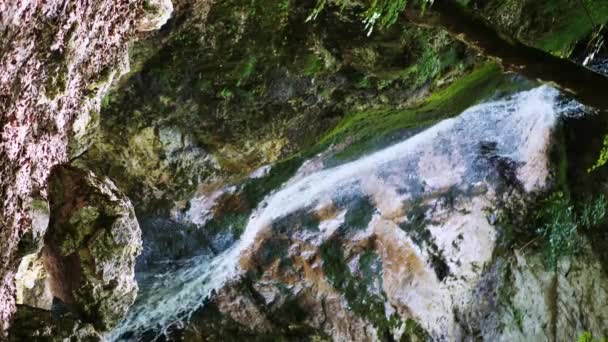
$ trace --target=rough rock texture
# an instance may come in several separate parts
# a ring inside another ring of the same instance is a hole
[[[45,243],[42,253],[44,267],[49,274],[49,283],[53,295],[63,302],[74,315],[85,322],[93,324],[98,331],[105,331],[112,327],[126,312],[135,299],[138,287],[134,275],[135,260],[141,251],[141,233],[130,201],[107,179],[103,180],[96,177],[91,173],[74,168],[60,166],[53,169],[49,182],[49,193],[51,208],[51,222],[45,238]]]
[[[51,310],[53,301],[53,294],[50,286],[48,273],[44,267],[43,261],[36,252],[22,258],[19,268],[15,277],[16,292],[16,303],[46,310]]]
[[[476,305],[476,287],[493,262],[502,228],[496,225],[504,200],[518,202],[520,195],[545,189],[549,184],[548,156],[556,114],[556,91],[541,87],[503,100],[478,106],[452,120],[445,121],[402,142],[361,159],[329,169],[325,155],[304,164],[296,175],[260,204],[235,247],[215,256],[217,263],[207,263],[202,259],[194,264],[183,262],[184,269],[159,275],[159,287],[167,281],[161,301],[142,300],[121,333],[144,334],[154,324],[138,324],[164,318],[170,325],[173,315],[182,315],[185,307],[195,308],[200,301],[207,283],[215,283],[219,288],[206,307],[199,311],[185,330],[175,334],[190,339],[219,339],[223,332],[236,331],[235,336],[265,336],[288,339],[292,336],[325,336],[338,341],[362,341],[388,338],[454,340],[472,336],[462,315]],[[235,262],[244,273],[242,279],[223,286],[221,282]],[[512,129],[501,131],[499,123]]]
[[[476,11],[486,17],[493,26],[525,43],[566,58],[571,57],[576,45],[593,31],[608,22],[608,2],[597,0],[574,1],[568,0],[556,0],[549,2],[530,0],[473,0],[469,2],[474,6]]]
[[[607,280],[597,255],[593,252],[586,242],[583,252],[571,258],[562,259],[555,270],[546,267],[546,256],[536,251],[516,251],[511,257],[499,259],[480,283],[476,293],[477,305],[471,310],[463,314],[463,320],[467,322],[466,328],[471,335],[480,336],[495,341],[518,341],[522,340],[547,341],[576,341],[585,331],[592,332],[594,336],[608,336],[608,330],[605,324],[608,310],[604,304],[608,296]]]
[[[59,316],[49,311],[30,307],[18,304],[18,308],[9,331],[9,337],[8,341],[14,342],[29,341],[41,342],[58,341],[70,341],[95,342],[102,341],[102,336],[96,332],[92,325],[81,322],[69,316]]]
[[[110,82],[118,75],[126,71],[126,44],[132,37],[134,29],[142,15],[147,16],[141,0],[63,1],[23,1],[1,0],[0,5],[0,234],[0,331],[7,328],[14,308],[14,277],[18,258],[26,254],[17,252],[17,246],[22,236],[28,231],[36,215],[33,200],[46,198],[46,180],[53,165],[66,162],[70,153],[81,154],[82,146],[69,152],[68,143],[69,136],[81,130],[75,121],[88,122],[86,118],[99,112],[100,96],[107,91]]]
[[[45,182],[51,166],[68,161],[111,177],[145,214],[151,223],[141,274],[144,284],[158,282],[141,302],[178,292],[174,307],[156,305],[132,315],[161,315],[193,309],[200,303],[208,278],[193,288],[181,285],[171,272],[189,264],[195,274],[211,258],[229,248],[246,229],[250,212],[294,173],[302,161],[324,150],[327,155],[306,162],[291,183],[409,136],[496,93],[495,67],[479,67],[481,60],[440,31],[413,28],[402,22],[367,37],[359,1],[340,9],[332,1],[315,21],[306,23],[315,1],[283,0],[179,0],[172,4],[167,0],[25,3],[0,1],[0,125],[0,261],[0,321],[4,326],[14,307],[12,281],[18,258],[26,255],[17,273],[16,300],[20,303],[10,339],[18,340],[57,339],[95,340],[121,318],[134,299],[133,263],[141,247],[132,205],[112,183],[71,167],[59,167],[52,176],[50,196]],[[242,277],[219,288],[185,328],[172,326],[169,333],[187,340],[226,340],[226,336],[246,340],[447,340],[487,338],[494,340],[577,338],[582,329],[605,335],[605,279],[601,263],[585,244],[584,253],[561,262],[556,272],[547,270],[537,250],[503,252],[500,212],[504,199],[517,201],[522,192],[541,189],[549,175],[546,150],[526,164],[497,153],[494,138],[510,129],[449,149],[419,151],[417,160],[362,175],[356,197],[326,196],[314,206],[268,220],[241,256]],[[584,18],[577,2],[520,0],[464,0],[508,32],[533,45],[567,55],[574,43],[591,29],[585,24],[563,31],[560,23],[569,17]],[[132,71],[99,106],[100,98],[116,75],[126,71],[125,43],[133,30],[148,31],[165,23],[174,6],[176,14],[161,32],[140,34],[147,39],[131,49]],[[326,180],[321,176],[273,209],[288,207]],[[545,131],[525,141],[532,145],[549,141]],[[590,1],[599,19],[607,11],[601,1]],[[472,131],[466,126],[435,145],[444,147],[451,137]],[[456,159],[470,152],[474,155],[465,168]],[[476,167],[489,172],[472,181]],[[524,105],[543,113],[536,100]],[[266,169],[256,167],[286,158]],[[499,119],[484,130],[504,125]],[[67,316],[55,312],[64,304]]]
[[[368,38],[360,19],[361,8],[348,8],[341,12],[334,6],[315,21],[305,22],[315,2],[265,0],[259,1],[232,0],[226,1],[190,0],[176,3],[175,15],[161,31],[134,45],[131,53],[134,69],[104,101],[96,144],[79,161],[99,174],[107,174],[131,198],[138,209],[167,209],[173,202],[186,200],[203,184],[223,183],[246,175],[262,165],[274,162],[312,146],[343,118],[363,110],[402,107],[419,99],[434,81],[449,80],[471,62],[463,46],[450,40],[444,32],[420,30],[402,23]]]
[[[67,160],[67,136],[74,118],[80,113],[95,110],[99,103],[96,95],[101,89],[88,86],[97,80],[112,78],[115,73],[114,67],[124,55],[124,46],[131,31],[131,22],[136,16],[137,2],[96,1],[91,3],[54,1],[46,2],[1,1],[0,33],[2,40],[0,59],[1,132],[0,151],[1,168],[0,175],[2,182],[0,189],[0,221],[2,225],[0,232],[0,319],[3,329],[7,328],[10,315],[14,309],[14,292],[13,281],[17,244],[24,232],[28,230],[31,220],[27,204],[31,196],[41,193],[44,197],[46,179],[52,165]],[[106,82],[101,82],[102,89]]]

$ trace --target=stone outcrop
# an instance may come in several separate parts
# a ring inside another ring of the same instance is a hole
[[[15,277],[15,283],[17,291],[16,296],[16,303],[22,305],[26,305],[34,308],[38,308],[51,311],[53,302],[53,294],[50,286],[48,273],[45,269],[43,259],[39,257],[38,253],[33,253],[22,258],[19,268]]]
[[[9,331],[9,337],[8,341],[14,342],[29,341],[41,342],[46,341],[71,341],[98,342],[102,341],[102,336],[96,332],[94,328],[91,324],[83,323],[69,316],[59,316],[49,311],[22,305],[17,305],[18,308]]]
[[[23,1],[1,0],[0,5],[0,173],[0,330],[5,330],[15,309],[15,295],[14,278],[19,258],[30,252],[41,232],[31,230],[37,226],[36,201],[47,199],[46,182],[51,168],[57,164],[67,162],[69,157],[81,153],[87,146],[68,143],[72,136],[87,135],[81,130],[99,111],[101,98],[115,78],[127,70],[127,42],[133,38],[136,27],[150,29],[161,24],[162,20],[153,21],[142,0],[60,1]],[[27,246],[23,251],[16,251],[22,236],[29,234]],[[166,19],[166,15],[155,5],[155,14]]]
[[[133,70],[106,98],[94,146],[79,161],[97,173],[106,173],[133,201],[137,209],[150,212],[166,210],[175,202],[187,200],[202,186],[225,183],[246,175],[262,165],[274,162],[310,147],[316,140],[348,115],[365,109],[401,107],[417,100],[428,92],[429,84],[449,80],[462,72],[473,60],[462,45],[455,43],[443,32],[421,30],[400,22],[392,29],[367,37],[359,16],[361,8],[348,8],[342,11],[334,6],[315,21],[305,22],[314,4],[305,2],[184,0],[175,3],[175,15],[162,30],[135,44],[131,51]]]
[[[363,341],[385,339],[459,340],[474,335],[467,328],[465,313],[477,309],[477,288],[494,262],[503,228],[499,221],[505,208],[534,198],[534,193],[545,190],[552,183],[548,157],[557,116],[557,91],[541,87],[497,101],[475,107],[456,118],[441,123],[397,144],[355,161],[332,168],[326,166],[332,154],[322,155],[304,164],[296,174],[262,202],[251,216],[239,241],[224,253],[212,253],[209,258],[197,257],[174,264],[175,268],[148,280],[156,292],[162,287],[163,295],[158,304],[152,297],[142,300],[120,328],[119,333],[143,337],[157,319],[168,324],[189,314],[183,307],[194,309],[201,303],[207,283],[211,300],[194,317],[184,330],[170,333],[192,339],[217,339],[225,330],[240,336],[270,336],[277,339],[295,336],[319,336],[338,341]],[[200,210],[223,207],[219,194],[214,204],[201,202]],[[233,266],[241,270],[240,279],[222,283],[232,275]],[[238,190],[224,193],[233,202]],[[501,131],[498,122],[512,129]]]
[[[49,276],[48,282],[53,296],[60,300],[77,318],[94,325],[97,330],[102,331],[110,329],[126,312],[135,299],[138,287],[134,275],[135,260],[141,251],[141,234],[131,202],[113,185],[112,181],[99,179],[91,173],[74,168],[61,166],[53,169],[49,182],[49,188],[51,211],[51,223],[46,234],[44,246],[41,254],[45,269]]]

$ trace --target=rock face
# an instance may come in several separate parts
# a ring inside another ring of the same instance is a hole
[[[551,144],[554,108],[560,106],[550,94],[536,88],[536,96],[516,95],[520,99],[479,106],[465,113],[454,123],[443,122],[449,132],[464,132],[463,145],[455,142],[454,134],[437,133],[433,128],[411,139],[411,149],[393,147],[365,159],[324,171],[321,160],[311,161],[279,191],[269,197],[252,217],[242,239],[250,241],[239,246],[241,277],[218,288],[183,330],[173,332],[174,339],[220,341],[225,337],[349,341],[399,340],[407,341],[487,339],[493,341],[540,341],[577,340],[585,331],[599,337],[608,334],[605,323],[608,310],[604,304],[608,295],[606,274],[599,255],[583,240],[580,253],[560,260],[554,269],[547,265],[546,255],[527,241],[514,250],[504,248],[511,224],[529,224],[522,221],[532,200],[551,184],[548,155]],[[488,124],[494,115],[509,127],[508,131],[491,133],[496,124]],[[428,149],[429,137],[435,135],[437,145]],[[531,134],[520,143],[506,139],[520,139],[522,134]]]
[[[16,298],[16,303],[22,305],[26,305],[34,308],[38,308],[50,311],[52,309],[53,297],[49,281],[49,276],[44,266],[43,260],[39,256],[37,252],[26,256],[22,258],[19,268],[15,277],[15,284],[17,289]]]
[[[96,332],[92,325],[80,322],[72,317],[58,317],[49,311],[25,306],[19,305],[9,332],[9,341],[13,342],[28,341],[72,341],[95,342],[102,341],[102,336]]]
[[[348,8],[341,12],[334,6],[315,21],[305,23],[314,3],[294,1],[233,1],[185,0],[176,2],[175,15],[160,32],[135,44],[131,52],[134,70],[105,100],[95,145],[83,156],[82,162],[97,173],[106,172],[130,197],[139,210],[166,209],[168,203],[187,200],[199,187],[243,177],[260,166],[276,161],[308,147],[345,116],[369,108],[392,108],[402,106],[420,97],[432,82],[456,76],[472,61],[465,48],[440,31],[424,31],[400,22],[392,29],[367,37],[359,16],[360,8]]]
[[[210,309],[202,308],[186,331],[175,333],[193,339],[219,338],[221,329],[257,336],[326,336],[339,341],[417,338],[457,340],[469,336],[463,314],[475,308],[476,288],[483,279],[485,269],[492,265],[500,229],[495,225],[505,202],[513,202],[549,186],[548,154],[553,128],[557,118],[557,92],[541,87],[506,99],[472,108],[457,118],[445,121],[402,142],[356,161],[325,170],[323,159],[306,163],[296,175],[263,202],[249,219],[239,242],[210,261],[198,257],[157,276],[151,295],[140,301],[118,328],[119,335],[142,336],[156,323],[167,324],[190,316],[186,308],[196,309],[205,295],[212,294]],[[204,310],[219,312],[224,318],[213,320],[215,315]],[[220,326],[210,332],[207,326]],[[511,128],[500,131],[500,124]]]
[[[0,279],[0,330],[6,329],[14,308],[14,277],[18,259],[17,246],[21,237],[29,230],[33,219],[31,205],[33,199],[46,198],[46,180],[52,166],[68,160],[68,138],[72,133],[72,124],[77,117],[99,111],[100,95],[104,93],[115,76],[125,71],[126,43],[132,36],[134,26],[142,12],[142,1],[116,1],[108,0],[88,2],[78,1],[23,1],[1,0],[0,5],[0,34],[2,45],[0,52]]]
[[[512,96],[511,87],[534,88],[531,84],[513,80],[439,30],[415,28],[401,21],[368,37],[362,2],[324,1],[326,9],[308,23],[315,1],[238,0],[0,1],[0,330],[6,329],[17,304],[9,340],[149,340],[165,334],[168,339],[192,341],[259,340],[367,341],[490,340],[575,340],[584,331],[607,335],[604,322],[608,319],[606,270],[597,253],[598,241],[582,239],[582,253],[560,260],[555,269],[547,268],[540,250],[508,242],[520,216],[562,173],[548,168],[556,117],[564,103],[547,87]],[[554,24],[585,15],[575,2],[522,0],[462,0],[504,30],[528,43],[556,53],[569,52],[589,25]],[[128,51],[133,68],[122,82],[113,82],[130,67],[125,47],[136,31],[143,40]],[[593,21],[608,12],[602,1],[591,1]],[[130,197],[145,223],[145,250]],[[492,96],[499,101],[473,108],[457,118],[447,119]],[[135,260],[143,249],[137,275],[140,286],[135,282]],[[148,32],[165,25],[159,33]]]
[[[52,294],[64,303],[70,311],[83,321],[92,323],[98,331],[108,330],[123,316],[135,299],[138,287],[134,275],[135,260],[141,251],[141,233],[131,204],[125,196],[119,192],[111,181],[98,179],[92,173],[64,166],[54,168],[50,176],[49,187],[51,210],[51,223],[45,237],[45,242],[42,254],[45,269],[49,275],[49,282]]]

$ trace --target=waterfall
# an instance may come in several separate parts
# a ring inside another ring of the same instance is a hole
[[[106,338],[111,341],[119,340],[123,336],[129,340],[135,339],[145,332],[155,331],[159,337],[172,327],[179,327],[187,322],[194,311],[200,307],[213,290],[222,287],[226,282],[240,276],[239,260],[254,243],[260,230],[269,227],[272,222],[298,210],[314,206],[329,198],[363,195],[370,191],[365,185],[369,176],[380,178],[393,187],[401,189],[407,196],[412,197],[418,192],[480,182],[492,176],[490,168],[479,162],[480,145],[490,146],[493,155],[510,160],[517,166],[516,177],[526,191],[533,191],[545,186],[549,175],[547,153],[551,133],[562,110],[557,91],[544,85],[531,90],[519,93],[504,99],[471,107],[457,117],[445,120],[404,141],[349,163],[316,172],[305,177],[288,182],[280,189],[266,198],[251,216],[241,239],[224,252],[214,257],[200,256],[184,261],[178,269],[154,275],[150,284],[145,284],[140,296],[126,317]]]

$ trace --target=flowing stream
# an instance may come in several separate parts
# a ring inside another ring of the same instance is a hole
[[[187,323],[192,313],[201,306],[214,289],[222,287],[226,282],[239,276],[239,259],[255,242],[257,234],[276,220],[302,208],[310,208],[329,196],[333,198],[365,192],[362,188],[366,177],[376,175],[397,184],[413,195],[415,187],[442,188],[453,184],[472,183],[490,177],[490,172],[478,164],[480,145],[491,146],[493,155],[513,161],[517,168],[517,177],[526,191],[543,187],[549,174],[546,150],[551,133],[561,113],[572,109],[572,103],[560,102],[557,90],[542,86],[504,99],[472,107],[453,119],[448,119],[404,141],[349,163],[292,179],[280,189],[266,198],[252,215],[240,240],[216,257],[200,256],[185,261],[177,268],[163,274],[149,275],[147,284],[141,284],[140,296],[126,317],[107,338],[111,341],[123,339],[133,340],[152,330],[157,338],[171,329]]]

